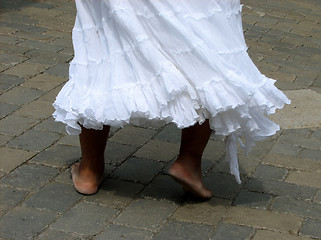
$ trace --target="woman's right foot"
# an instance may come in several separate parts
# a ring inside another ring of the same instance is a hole
[[[103,180],[103,174],[99,174],[97,175],[91,171],[85,170],[87,169],[83,170],[80,171],[80,163],[76,163],[72,166],[71,171],[71,173],[74,186],[77,192],[78,192],[85,195],[92,195],[98,192],[99,187]]]
[[[184,190],[191,193],[197,197],[204,199],[208,199],[212,197],[212,192],[205,187],[201,179],[201,174],[194,170],[189,170],[184,167],[180,164],[176,162],[174,162],[174,163],[170,168],[168,172],[171,177],[176,181],[181,184]]]

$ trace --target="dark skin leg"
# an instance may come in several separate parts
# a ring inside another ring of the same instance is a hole
[[[203,152],[211,135],[211,131],[208,120],[201,125],[197,124],[191,127],[183,129],[182,132],[181,145],[179,154],[177,160],[173,164],[169,170],[169,174],[178,182],[182,185],[185,190],[193,194],[198,197],[206,199],[210,198],[212,195],[211,191],[206,188],[203,184],[202,180],[201,167],[201,160]]]
[[[80,193],[87,195],[94,194],[98,191],[99,186],[103,180],[105,160],[104,162],[104,153],[105,149],[110,128],[109,126],[104,126],[103,130],[99,130],[87,129],[82,126],[82,131],[79,136],[82,154],[81,162],[73,165],[71,171],[73,181],[75,189]]]

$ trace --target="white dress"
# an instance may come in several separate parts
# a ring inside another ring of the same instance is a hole
[[[56,110],[53,115],[57,121],[65,123],[68,134],[79,134],[81,130],[79,123],[87,128],[102,129],[103,125],[121,127],[127,124],[139,124],[158,121],[173,122],[180,128],[185,128],[209,119],[211,129],[218,135],[227,136],[227,158],[231,166],[231,173],[235,175],[238,182],[240,182],[236,152],[236,140],[239,136],[245,141],[245,145],[248,150],[255,142],[275,133],[280,127],[265,117],[290,102],[285,95],[274,86],[275,81],[261,74],[248,56],[242,28],[241,5],[239,0],[76,0],[77,14],[73,32],[74,58],[70,64],[70,78],[57,97],[54,106]]]

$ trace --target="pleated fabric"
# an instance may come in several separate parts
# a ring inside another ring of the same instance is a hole
[[[180,128],[185,128],[209,119],[211,129],[218,135],[228,136],[226,141],[227,157],[231,167],[231,173],[236,176],[236,180],[240,182],[237,158],[236,141],[238,137],[244,139],[246,151],[250,149],[257,140],[261,140],[279,130],[279,126],[265,117],[290,102],[285,95],[274,86],[275,81],[261,74],[248,56],[242,28],[241,7],[240,0],[86,0],[76,0],[77,12],[76,21],[73,30],[73,42],[75,54],[70,66],[69,74],[70,78],[58,95],[54,104],[55,111],[53,115],[57,121],[65,123],[68,134],[77,134],[81,132],[80,124],[87,128],[102,129],[103,125],[122,127],[127,124],[155,124],[159,122],[174,123]]]

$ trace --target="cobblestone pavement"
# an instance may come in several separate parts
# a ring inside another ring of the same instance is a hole
[[[240,150],[240,160],[242,184],[238,185],[228,173],[228,168],[224,160],[224,145],[221,139],[211,139],[205,151],[203,163],[204,182],[215,194],[208,202],[199,202],[184,192],[165,172],[178,153],[180,132],[172,124],[155,129],[130,126],[120,129],[113,129],[106,151],[106,178],[99,193],[93,196],[82,196],[74,190],[70,179],[69,166],[80,158],[79,142],[76,136],[66,136],[63,125],[54,122],[51,116],[53,109],[51,105],[68,76],[68,63],[72,58],[71,31],[75,15],[74,1],[65,0],[0,0],[0,239],[56,239],[169,239],[288,240],[321,239],[321,115],[320,111],[321,93],[321,24],[321,0],[274,0],[268,1],[244,0],[243,17],[245,35],[251,57],[263,73],[278,80],[276,84],[290,97],[293,103],[272,117],[283,127],[277,135],[259,143],[246,158]]]

